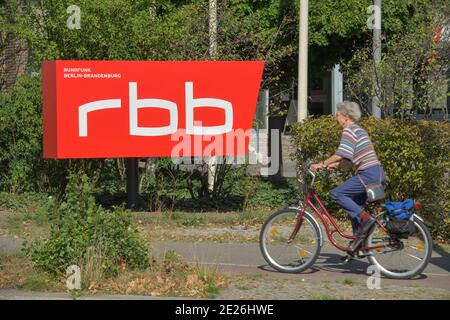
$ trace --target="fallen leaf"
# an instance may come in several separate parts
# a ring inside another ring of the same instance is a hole
[[[216,280],[216,285],[219,287],[223,286],[225,283],[225,279],[221,277],[218,277]]]
[[[118,263],[119,268],[123,271],[124,270],[125,270],[127,265],[125,260],[120,260]]]
[[[169,273],[172,271],[172,263],[169,261],[164,261],[164,267],[166,272]]]
[[[97,292],[97,284],[94,282],[92,282],[89,287],[88,289],[91,294],[96,294]]]
[[[186,286],[190,286],[196,283],[199,279],[197,275],[193,274],[194,275],[188,275],[187,277]]]

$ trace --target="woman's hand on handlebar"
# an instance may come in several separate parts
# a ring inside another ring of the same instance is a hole
[[[334,170],[340,167],[340,162],[335,162],[333,163],[328,165],[327,168],[329,170]]]
[[[324,166],[323,162],[318,162],[320,163],[315,163],[310,166],[310,170],[313,171],[317,171],[315,170],[321,169],[334,170],[339,167],[339,162],[335,162],[326,166]]]
[[[312,165],[308,168],[312,171],[315,171],[322,168],[325,168],[322,162],[318,162],[320,163],[316,163],[310,164]]]

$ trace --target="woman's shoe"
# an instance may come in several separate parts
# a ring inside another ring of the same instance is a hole
[[[377,221],[366,211],[364,209],[360,216],[361,221],[357,232],[357,240],[354,241],[351,246],[353,252],[357,250],[364,240],[365,239],[368,232],[374,224]]]

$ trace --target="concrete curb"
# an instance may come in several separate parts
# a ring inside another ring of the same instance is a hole
[[[106,295],[102,294],[96,295],[86,295],[78,297],[72,297],[70,294],[61,292],[39,292],[25,291],[13,289],[6,289],[4,290],[0,290],[0,300],[204,300],[202,299],[198,299],[179,297],[157,297],[151,296],[129,295]]]

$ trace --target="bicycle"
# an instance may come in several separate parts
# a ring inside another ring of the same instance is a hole
[[[352,258],[363,258],[367,257],[371,265],[375,265],[385,277],[396,279],[409,279],[422,273],[428,264],[432,254],[432,241],[430,233],[422,218],[413,212],[410,219],[414,222],[415,232],[406,238],[391,233],[385,228],[390,217],[385,210],[375,215],[366,203],[366,208],[377,221],[368,232],[363,244],[354,252],[349,246],[339,245],[333,234],[338,233],[340,237],[352,241],[356,241],[356,235],[344,233],[325,207],[314,189],[316,174],[310,170],[308,164],[305,178],[306,194],[305,201],[297,206],[293,206],[282,209],[272,214],[262,226],[259,239],[260,249],[263,256],[269,265],[280,272],[293,273],[299,273],[313,266],[321,251],[324,241],[323,232],[318,222],[307,208],[311,208],[324,226],[327,236],[332,245]],[[420,209],[420,205],[416,205],[416,209]]]

